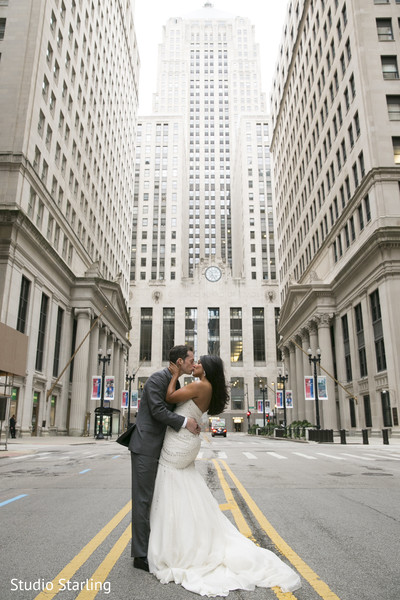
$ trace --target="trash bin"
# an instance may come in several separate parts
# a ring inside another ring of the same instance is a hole
[[[346,444],[346,431],[345,429],[341,429],[340,432],[341,444]]]
[[[368,437],[368,430],[366,429],[362,429],[362,432],[363,444],[369,444]]]

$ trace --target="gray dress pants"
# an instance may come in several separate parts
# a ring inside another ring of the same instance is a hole
[[[132,533],[131,556],[136,557],[147,557],[148,546],[150,531],[150,512],[154,489],[158,465],[158,458],[139,454],[131,452],[132,488]]]

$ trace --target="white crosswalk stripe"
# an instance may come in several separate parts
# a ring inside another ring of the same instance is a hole
[[[247,458],[252,459],[257,459],[258,457],[253,454],[249,452],[243,452],[243,453]]]
[[[355,454],[341,453],[345,456],[362,460],[372,461],[376,460],[373,458],[368,458],[364,456],[359,456]]]
[[[309,460],[317,460],[317,458],[313,456],[308,455],[298,452],[293,452],[293,454],[294,454],[301,457],[305,458]]]
[[[331,455],[323,453],[316,453],[318,454],[325,457],[334,459],[339,460],[346,460],[345,458],[334,455]]]
[[[218,452],[218,458],[222,459],[226,459],[227,458],[227,454],[224,452]]]
[[[400,457],[398,458],[394,458],[390,456],[381,455],[368,453],[367,456],[371,457],[378,458],[386,460],[389,460],[400,461]]]
[[[281,459],[286,459],[289,457],[283,456],[275,452],[272,452],[268,451],[267,454],[269,456],[273,456],[274,458]]]

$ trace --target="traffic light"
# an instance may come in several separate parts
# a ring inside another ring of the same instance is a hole
[[[251,414],[251,412],[249,409],[247,412],[247,417],[249,418]]]

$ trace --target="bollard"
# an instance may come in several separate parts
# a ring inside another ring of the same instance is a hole
[[[363,444],[369,444],[368,437],[368,430],[366,429],[362,429]]]
[[[346,444],[346,431],[345,429],[341,429],[340,432],[341,444]]]
[[[385,445],[389,445],[389,433],[388,429],[382,429],[383,440],[383,444]]]

